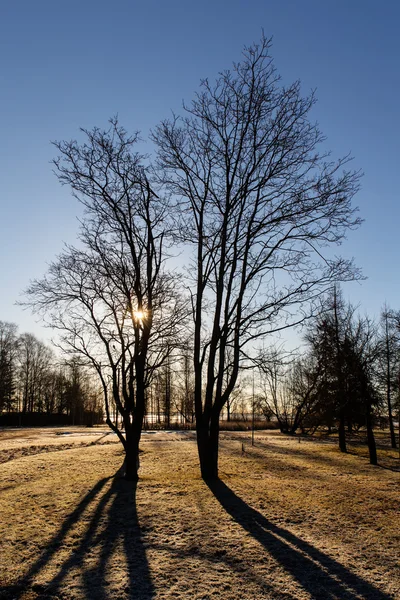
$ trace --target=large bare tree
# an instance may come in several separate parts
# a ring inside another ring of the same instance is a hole
[[[193,272],[194,284],[193,293],[195,400],[198,448],[202,475],[206,480],[218,477],[218,445],[220,413],[235,387],[241,362],[246,359],[257,340],[272,332],[300,321],[304,318],[303,308],[335,281],[353,279],[355,271],[351,263],[324,254],[323,247],[339,244],[348,230],[360,224],[350,201],[359,187],[359,174],[345,169],[349,157],[334,162],[318,149],[325,138],[309,117],[315,101],[314,96],[302,97],[299,81],[286,87],[281,84],[270,56],[270,41],[263,37],[260,43],[245,49],[242,61],[220,74],[215,83],[204,80],[192,103],[184,106],[185,114],[162,122],[154,131],[153,138],[158,147],[159,177],[180,202],[181,242],[194,248]]]
[[[55,144],[60,154],[54,163],[60,183],[69,185],[85,209],[80,235],[80,247],[69,247],[52,263],[46,276],[41,280],[33,282],[28,289],[28,304],[47,315],[51,326],[59,331],[62,347],[73,354],[78,354],[97,371],[103,388],[108,425],[116,432],[125,450],[126,478],[133,480],[138,478],[138,454],[145,407],[146,391],[155,370],[163,364],[175,342],[182,315],[174,277],[165,271],[163,259],[163,248],[168,204],[157,195],[151,186],[142,156],[133,151],[138,136],[130,137],[113,118],[109,130],[82,130],[86,137],[86,142],[59,142]],[[114,423],[109,410],[113,403],[122,417],[123,431]]]

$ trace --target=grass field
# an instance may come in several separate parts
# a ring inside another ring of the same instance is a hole
[[[220,482],[209,487],[200,479],[194,433],[147,433],[143,435],[139,485],[133,486],[118,475],[123,457],[118,441],[105,430],[64,429],[18,430],[0,431],[0,598],[9,600],[60,599],[66,600],[151,599],[211,599],[234,600],[259,599],[384,600],[400,598],[400,478],[394,454],[386,453],[383,466],[371,467],[360,449],[343,456],[329,440],[297,440],[274,432],[257,432],[255,447],[250,446],[249,434],[229,432],[221,435]]]

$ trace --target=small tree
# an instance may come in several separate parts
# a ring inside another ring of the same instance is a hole
[[[215,479],[218,475],[219,414],[235,388],[241,363],[246,360],[257,340],[273,332],[301,321],[306,316],[302,309],[336,280],[352,279],[355,274],[352,265],[345,261],[322,256],[323,246],[340,243],[348,229],[359,225],[350,202],[359,185],[359,174],[344,170],[348,157],[333,163],[317,150],[324,138],[308,116],[315,102],[314,95],[302,98],[299,81],[287,87],[281,86],[270,56],[270,42],[263,37],[260,44],[245,49],[243,60],[220,75],[214,84],[205,79],[192,104],[185,106],[186,116],[164,121],[155,131],[153,138],[158,147],[159,178],[180,201],[180,230],[182,243],[194,248],[192,310],[194,325],[195,404],[198,452],[203,479]]]
[[[29,305],[48,316],[51,327],[60,332],[61,346],[74,355],[78,354],[95,369],[101,381],[108,425],[118,436],[125,450],[126,479],[138,479],[138,453],[145,408],[145,392],[156,369],[164,363],[177,335],[182,316],[181,305],[176,293],[174,277],[166,272],[163,265],[163,247],[166,225],[167,203],[156,194],[150,183],[143,156],[133,151],[137,136],[129,137],[113,118],[109,130],[82,130],[87,140],[81,145],[75,141],[54,143],[61,155],[54,162],[57,177],[61,183],[70,186],[74,195],[84,206],[85,212],[81,228],[79,249],[69,246],[50,267],[46,277],[31,284],[27,291]],[[112,420],[110,412],[111,398],[122,418],[124,432]]]

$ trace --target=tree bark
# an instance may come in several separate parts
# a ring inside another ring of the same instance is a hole
[[[125,472],[124,476],[127,481],[138,481],[139,455],[140,429],[136,428],[132,425],[128,425],[128,429],[125,425],[126,436],[125,453]]]
[[[218,480],[218,457],[219,435],[219,423],[212,422],[209,427],[208,423],[201,422],[196,424],[198,453],[200,462],[201,477],[206,481]]]

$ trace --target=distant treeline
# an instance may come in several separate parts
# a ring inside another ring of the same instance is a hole
[[[75,358],[64,360],[58,359],[52,349],[31,334],[18,335],[17,326],[12,323],[0,321],[0,425],[52,425],[93,424],[104,421],[102,391],[87,371]]]
[[[63,426],[82,425],[91,426],[103,423],[104,419],[103,410],[97,411],[84,411],[76,415],[71,414],[43,413],[37,413],[8,412],[0,414],[0,427],[34,427],[57,426]]]

